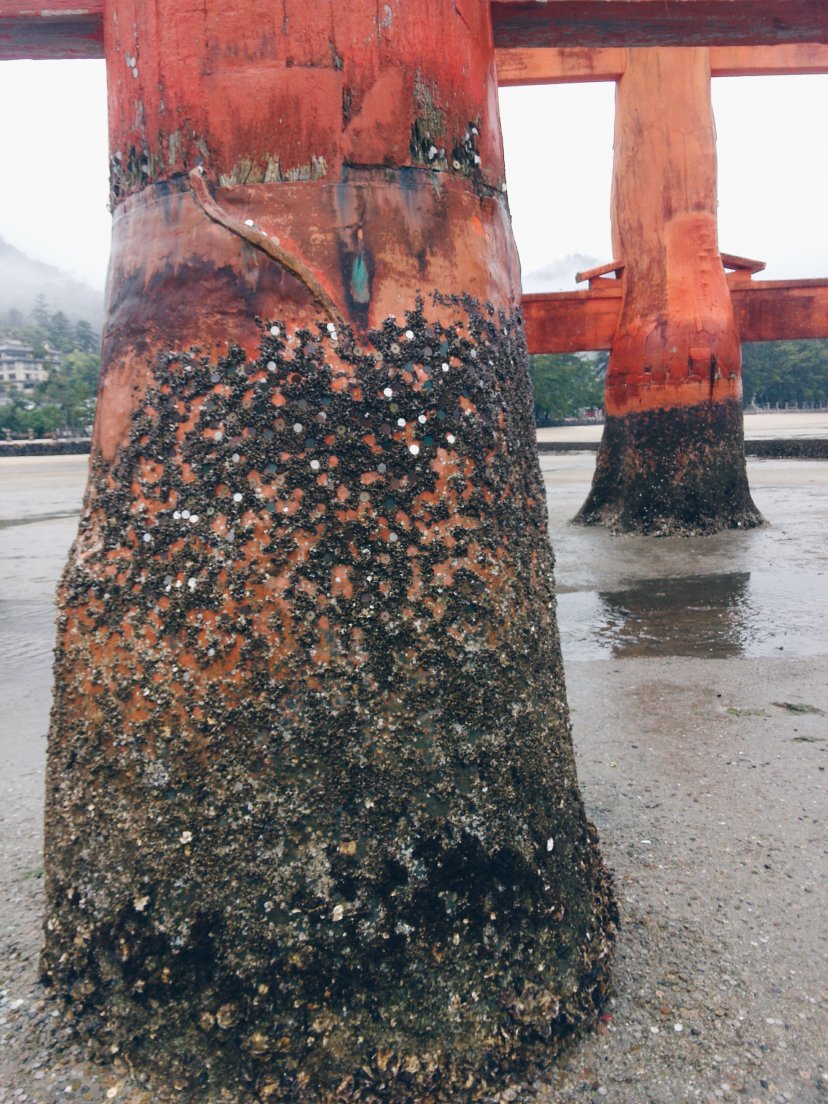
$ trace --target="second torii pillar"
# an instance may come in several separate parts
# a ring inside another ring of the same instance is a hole
[[[602,524],[624,531],[654,534],[707,532],[762,524],[748,489],[744,453],[740,343],[718,245],[715,134],[710,95],[710,52],[704,48],[630,48],[624,74],[618,82],[612,203],[614,255],[624,261],[622,306],[608,367],[605,399],[606,421],[591,492],[575,521],[585,524]]]

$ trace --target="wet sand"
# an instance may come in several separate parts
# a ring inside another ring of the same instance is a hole
[[[763,412],[746,412],[744,421],[745,437],[749,440],[769,439],[774,437],[795,438],[813,438],[828,437],[828,411],[783,411]],[[538,430],[538,440],[542,442],[596,442],[600,440],[603,427],[599,422],[593,425],[577,426],[543,427]]]
[[[755,501],[771,525],[755,532],[656,540],[567,526],[587,492],[595,454],[543,455],[558,580],[559,616],[583,795],[616,880],[624,924],[615,965],[615,994],[598,1027],[538,1083],[508,1090],[501,1098],[558,1104],[605,1099],[623,1104],[734,1101],[810,1104],[828,1103],[828,908],[828,679],[828,579],[823,562],[828,515],[828,463],[755,459],[747,464]],[[48,721],[54,588],[75,530],[87,463],[85,457],[3,459],[0,473],[0,786],[0,1103],[115,1100],[149,1104],[149,1096],[120,1069],[90,1066],[35,981],[41,904],[41,823],[45,734]]]

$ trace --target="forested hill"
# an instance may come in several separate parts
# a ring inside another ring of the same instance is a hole
[[[760,406],[799,406],[822,408],[828,406],[828,339],[813,340],[797,340],[746,344],[742,345],[743,361],[743,388],[746,408],[754,402]]]
[[[51,265],[35,260],[0,238],[0,314],[14,308],[27,313],[33,310],[37,296],[44,296],[52,309],[62,311],[71,321],[86,320],[97,329],[101,329],[103,318],[103,294],[81,280]]]

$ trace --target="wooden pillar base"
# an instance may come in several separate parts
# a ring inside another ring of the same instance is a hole
[[[555,625],[552,565],[535,445],[524,338],[518,317],[449,298],[436,313],[419,305],[358,339],[323,316],[296,331],[282,317],[263,322],[260,354],[250,358],[237,346],[220,360],[174,349],[150,367],[122,443],[110,459],[96,453],[80,531],[64,578],[49,767],[47,925],[42,974],[73,1008],[75,1025],[105,1054],[115,1048],[159,1090],[181,1087],[184,1100],[217,1101],[223,1089],[268,1101],[475,1101],[527,1068],[550,1061],[564,1038],[595,1017],[607,985],[607,961],[617,919],[611,888],[578,794]]]
[[[744,452],[743,415],[740,400],[641,411],[619,416],[607,416],[592,485],[587,501],[573,520],[578,525],[602,525],[617,531],[650,535],[683,535],[711,533],[732,528],[754,528],[764,523],[749,494]]]
[[[616,911],[577,789],[554,608],[552,569],[519,304],[519,272],[507,214],[489,7],[443,0],[380,7],[372,0],[258,2],[110,0],[106,23],[115,224],[102,374],[89,493],[63,586],[49,761],[44,972],[95,1045],[116,1049],[151,1081],[153,1098],[204,1104],[230,1099],[312,1104],[481,1100],[594,1016],[603,994]]]

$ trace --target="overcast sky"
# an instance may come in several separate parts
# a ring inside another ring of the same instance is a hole
[[[98,288],[103,286],[109,246],[104,62],[67,62],[0,62],[0,165],[0,236],[30,255],[76,273]],[[767,278],[828,276],[828,146],[824,126],[828,113],[828,76],[715,79],[713,90],[719,149],[720,243],[723,251],[767,261]],[[524,272],[528,274],[574,252],[610,261],[609,205],[614,85],[598,84],[503,90],[501,100],[510,204]]]

